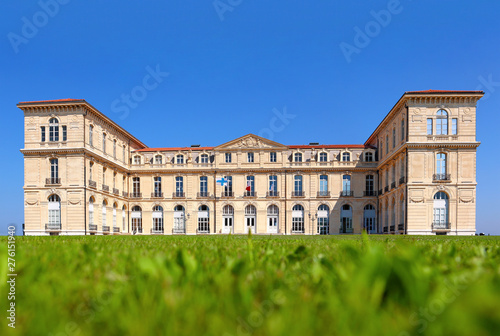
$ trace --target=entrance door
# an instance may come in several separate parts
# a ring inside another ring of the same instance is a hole
[[[233,233],[233,217],[231,216],[224,216],[223,219],[223,224],[222,233],[226,234]]]
[[[255,234],[255,217],[253,216],[247,216],[246,219],[246,232],[250,231],[253,234]]]
[[[268,219],[268,225],[267,232],[270,233],[278,233],[278,217],[276,216],[269,216]]]

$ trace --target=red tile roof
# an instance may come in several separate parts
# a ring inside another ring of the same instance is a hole
[[[19,102],[19,104],[37,103],[44,103],[61,102],[79,101],[85,101],[82,99],[72,99],[68,98],[66,99],[49,100],[35,101],[31,101]]]
[[[404,93],[409,94],[429,93],[443,94],[450,93],[484,93],[483,91],[477,90],[424,90],[422,91],[407,91]]]
[[[165,147],[161,148],[148,148],[140,149],[133,152],[151,152],[174,151],[195,151],[212,150],[216,147]],[[367,147],[371,148],[371,146],[359,145],[292,145],[287,147],[291,149],[313,149],[311,148],[319,149],[323,148],[328,149],[341,148],[339,149],[346,148],[367,148]]]
[[[323,148],[327,149],[342,148],[363,148],[367,147],[365,145],[353,144],[349,144],[347,145],[292,145],[288,146],[289,148],[294,149],[300,149],[317,148],[315,149]]]

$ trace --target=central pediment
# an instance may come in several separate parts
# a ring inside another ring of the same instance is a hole
[[[259,149],[266,149],[285,150],[289,148],[284,145],[256,135],[252,134],[248,134],[241,137],[218,146],[213,149],[218,150],[236,150]]]

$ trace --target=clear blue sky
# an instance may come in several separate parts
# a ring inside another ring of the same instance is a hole
[[[316,141],[324,144],[363,143],[404,91],[432,89],[483,89],[487,97],[478,103],[477,139],[482,142],[477,155],[477,231],[500,234],[500,220],[498,214],[498,174],[493,167],[500,165],[497,152],[500,94],[500,19],[500,3],[486,0],[472,1],[391,1],[293,1],[236,0],[106,1],[48,0],[44,1],[7,1],[3,3],[0,24],[0,107],[3,118],[4,146],[2,172],[1,233],[8,223],[23,223],[23,160],[19,149],[23,147],[23,114],[15,105],[20,101],[66,98],[83,98],[113,119],[149,146],[217,145],[248,133],[264,134],[277,110],[296,116],[282,129],[274,129],[272,139],[285,144],[304,144]],[[160,70],[159,82],[148,81],[146,91],[143,84],[148,68]],[[370,33],[368,39],[356,39],[358,29]],[[135,98],[126,105],[124,98],[132,93]],[[340,46],[356,51],[346,56]]]

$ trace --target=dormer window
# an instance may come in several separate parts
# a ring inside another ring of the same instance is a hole
[[[179,153],[176,157],[176,164],[184,164],[184,155],[180,154]]]
[[[349,152],[343,152],[342,155],[342,161],[345,162],[351,161],[351,157]]]
[[[327,162],[328,158],[328,154],[324,152],[323,152],[319,154],[319,162]]]
[[[200,163],[205,164],[209,163],[208,162],[208,160],[209,158],[207,154],[202,154],[200,157]]]
[[[135,158],[134,159],[133,164],[139,165],[140,163],[141,165],[141,157],[137,155],[133,157]]]
[[[294,156],[294,162],[302,162],[302,153],[295,153]]]
[[[160,155],[156,155],[154,159],[154,163],[160,165],[162,164],[162,156]]]
[[[373,160],[373,153],[371,152],[366,152],[365,155],[365,160],[363,161],[368,162],[372,162]]]

